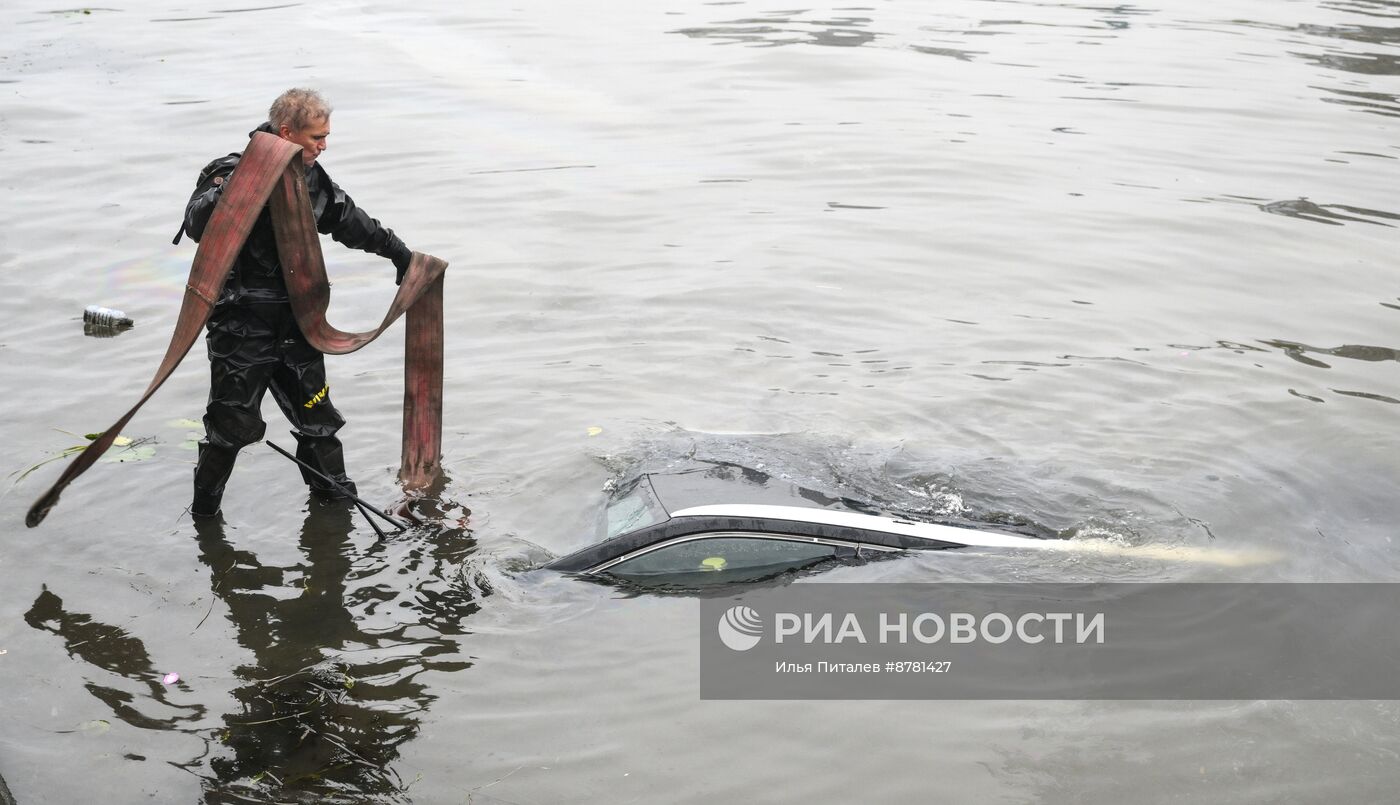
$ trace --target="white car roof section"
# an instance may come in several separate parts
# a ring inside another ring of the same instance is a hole
[[[683,509],[672,513],[672,518],[695,517],[734,517],[814,523],[888,533],[977,547],[1004,547],[1047,548],[1047,541],[1033,538],[929,523],[910,521],[844,511],[806,507],[748,504],[714,504]]]

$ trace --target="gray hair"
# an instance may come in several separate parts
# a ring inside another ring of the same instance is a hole
[[[292,88],[281,94],[272,104],[269,111],[269,121],[275,130],[284,125],[295,132],[308,128],[313,122],[328,117],[333,109],[320,93],[312,89],[300,88]]]

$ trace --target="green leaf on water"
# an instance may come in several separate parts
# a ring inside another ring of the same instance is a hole
[[[173,420],[168,423],[172,427],[188,429],[203,431],[204,427],[201,421],[185,418]]]
[[[110,722],[102,719],[98,719],[81,723],[76,730],[86,735],[94,736],[101,735],[109,731],[111,727]]]
[[[113,445],[119,447],[124,447],[132,444],[134,440],[129,437],[118,435],[113,441]],[[85,438],[90,441],[94,441],[103,436],[103,432],[85,434]]]
[[[153,445],[130,443],[125,447],[114,446],[97,461],[105,463],[122,463],[145,460],[153,457],[156,453],[156,449]]]

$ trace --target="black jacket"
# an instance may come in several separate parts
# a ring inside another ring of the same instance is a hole
[[[305,178],[318,231],[348,247],[362,250],[393,260],[401,278],[412,253],[393,232],[363,211],[328,175],[318,162],[307,168]],[[237,259],[218,302],[224,304],[286,301],[287,295],[269,209],[264,207]],[[182,232],[199,241],[230,175],[239,163],[241,153],[231,153],[208,164],[200,173],[196,187],[187,205]],[[254,130],[275,133],[268,122]]]

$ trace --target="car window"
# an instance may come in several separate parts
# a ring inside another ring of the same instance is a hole
[[[604,539],[610,539],[666,520],[668,516],[653,493],[647,476],[641,476],[617,494],[607,506]]]
[[[685,541],[662,547],[614,565],[606,570],[611,574],[630,577],[701,573],[713,573],[720,577],[739,574],[748,575],[754,570],[777,571],[782,569],[802,567],[833,556],[838,552],[836,546],[789,540],[740,537],[719,537]]]

